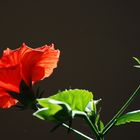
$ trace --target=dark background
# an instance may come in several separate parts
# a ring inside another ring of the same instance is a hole
[[[55,0],[45,0],[39,1],[35,0],[13,1],[0,1],[0,52],[7,47],[14,49],[18,47],[24,42],[31,47],[38,47],[47,44],[54,43],[57,49],[60,49],[61,55],[58,67],[50,77],[39,83],[42,89],[46,89],[45,97],[51,95],[59,90],[74,88],[88,89],[94,92],[95,99],[102,98],[102,118],[105,123],[109,121],[115,113],[138,86],[140,81],[139,76],[140,70],[133,67],[135,63],[132,58],[133,56],[140,57],[140,11],[139,7],[140,3],[138,1],[118,0],[117,1],[105,0]],[[29,140],[33,139],[35,140],[42,139],[46,140],[57,139],[71,139],[75,140],[79,139],[72,133],[68,135],[66,129],[62,128],[53,133],[48,132],[54,125],[40,120],[32,116],[32,111],[18,111],[14,108],[6,110],[0,110],[0,139],[5,140],[13,139],[16,140]],[[126,140],[139,139],[140,135],[140,123],[136,124],[129,124],[113,128],[106,137],[107,140]],[[80,129],[91,135],[90,131],[82,120],[75,120],[74,126],[78,129]],[[128,110],[140,109],[140,97],[138,97]]]

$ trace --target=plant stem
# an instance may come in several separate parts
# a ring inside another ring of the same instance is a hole
[[[100,140],[100,134],[96,128],[93,124],[88,116],[86,115],[85,117],[87,118],[85,118],[87,122],[91,128],[95,135],[97,140]]]
[[[70,127],[64,123],[61,125],[69,129],[75,133],[83,138],[83,139],[88,140],[95,140],[82,133],[77,130]]]
[[[118,112],[111,120],[105,127],[102,132],[103,137],[112,127],[113,127],[117,120],[117,118],[119,118],[124,112],[130,104],[134,99],[140,92],[140,84],[137,89],[135,91],[126,102]]]
[[[104,140],[104,137],[100,137],[96,140]]]

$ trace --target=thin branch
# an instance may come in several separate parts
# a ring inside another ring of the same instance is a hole
[[[102,135],[105,135],[115,124],[117,120],[117,118],[119,118],[124,112],[130,104],[134,99],[140,92],[140,84],[138,87],[126,102],[123,106],[118,112],[111,120],[105,127],[102,132]]]
[[[62,126],[69,129],[73,132],[77,134],[77,135],[82,137],[83,139],[88,140],[95,140],[82,133],[77,130],[70,127],[64,123],[62,123]]]

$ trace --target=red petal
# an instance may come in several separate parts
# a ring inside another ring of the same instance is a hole
[[[0,108],[9,108],[17,103],[18,101],[10,96],[7,92],[2,89],[0,89]]]
[[[0,87],[6,90],[12,91],[19,92],[19,85],[21,80],[20,71],[20,67],[21,66],[17,65],[15,66],[14,66],[6,68],[0,68]]]
[[[34,69],[35,64],[38,62],[43,53],[39,51],[32,50],[32,51],[25,54],[22,59],[21,66],[21,70],[22,70],[21,72],[23,80],[29,85],[30,81],[35,78],[32,77],[32,72],[33,73],[34,73],[33,76],[34,74],[36,75],[37,73],[37,77],[42,77],[42,75],[43,71],[38,68],[36,69],[39,70],[39,71],[35,73],[33,71]],[[41,70],[41,74],[40,72]]]
[[[44,72],[45,71],[43,78],[42,76],[42,79],[47,77],[50,76],[53,71],[53,69],[57,67],[57,63],[59,58],[60,52],[59,50],[55,50],[54,47],[55,46],[48,47],[50,46],[44,46],[46,47],[42,49],[45,50],[42,56],[41,57],[41,58],[37,63],[34,69],[33,70],[34,73],[36,71],[36,67],[39,67],[37,66],[44,68]],[[40,80],[39,78],[38,80]]]
[[[5,50],[4,50],[2,58],[0,60],[0,67],[8,67],[13,66],[18,64],[20,59],[19,58],[19,51],[18,50],[20,49],[12,50],[8,48]]]
[[[20,58],[21,58],[27,53],[32,51],[33,49],[29,47],[24,43],[23,43],[20,48],[19,53]]]
[[[45,73],[45,71],[43,67],[35,66],[32,70],[32,81],[35,82],[42,79],[44,77]]]
[[[29,47],[24,43],[23,43],[21,47],[15,50],[11,50],[9,49],[5,50],[1,59],[0,60],[0,67],[3,74],[4,76],[5,74],[6,79],[2,76],[0,76],[0,86],[5,88],[17,90],[17,85],[19,85],[19,82],[22,78],[29,86],[29,84],[31,80],[34,82],[35,82],[49,76],[53,71],[53,69],[57,67],[57,64],[59,57],[60,52],[59,51],[54,49],[54,45],[50,46],[48,46],[46,45],[39,48],[33,49]],[[7,69],[9,74],[6,74],[7,72],[3,72],[4,71],[3,67],[9,67],[17,65],[17,64],[20,65],[20,73],[18,70],[18,73],[14,73],[14,70],[9,70],[12,68]],[[19,79],[18,77],[17,80],[12,76],[8,76],[12,73],[15,75],[19,74],[18,75]],[[14,79],[15,82],[10,82]],[[8,79],[9,77],[9,81]]]

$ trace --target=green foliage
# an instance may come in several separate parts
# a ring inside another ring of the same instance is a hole
[[[43,101],[40,102],[44,105],[44,108],[42,108],[35,112],[33,115],[43,120],[46,120],[47,119],[51,121],[56,121],[55,117],[53,116],[57,114],[56,113],[62,109],[62,107],[58,105],[50,103],[48,100],[45,100],[39,99]]]
[[[128,112],[128,113],[123,115],[117,119],[117,121],[115,125],[120,125],[132,122],[140,122],[140,110],[136,110],[138,111]]]
[[[89,101],[93,99],[93,95],[92,92],[90,92],[86,90],[74,89],[75,90],[69,89],[71,90],[67,90],[60,92],[57,94],[53,96],[49,97],[49,98],[64,102],[68,104],[71,108],[73,110],[85,111],[86,106],[88,105]]]
[[[104,128],[104,125],[100,118],[100,115],[101,107],[100,110],[96,112],[95,113],[94,115],[90,116],[90,118],[93,124],[96,126],[97,130],[101,132]],[[99,101],[101,100],[96,100]]]
[[[139,65],[140,63],[140,59],[135,57],[133,57],[138,63]]]
[[[101,132],[104,128],[104,124],[100,119],[99,129]]]
[[[93,100],[93,96],[92,92],[90,92],[86,90],[75,89],[73,90],[69,89],[71,90],[66,90],[58,93],[55,95],[51,96],[47,98],[37,99],[38,103],[42,108],[35,112],[33,115],[41,119],[45,120],[58,121],[63,121],[61,122],[71,119],[69,118],[74,118],[75,115],[77,115],[81,116],[86,115],[88,109],[88,113],[93,111],[95,108],[94,102]]]
[[[133,57],[133,60],[134,58],[139,65],[135,65],[134,67],[140,68],[140,60],[139,58]]]

